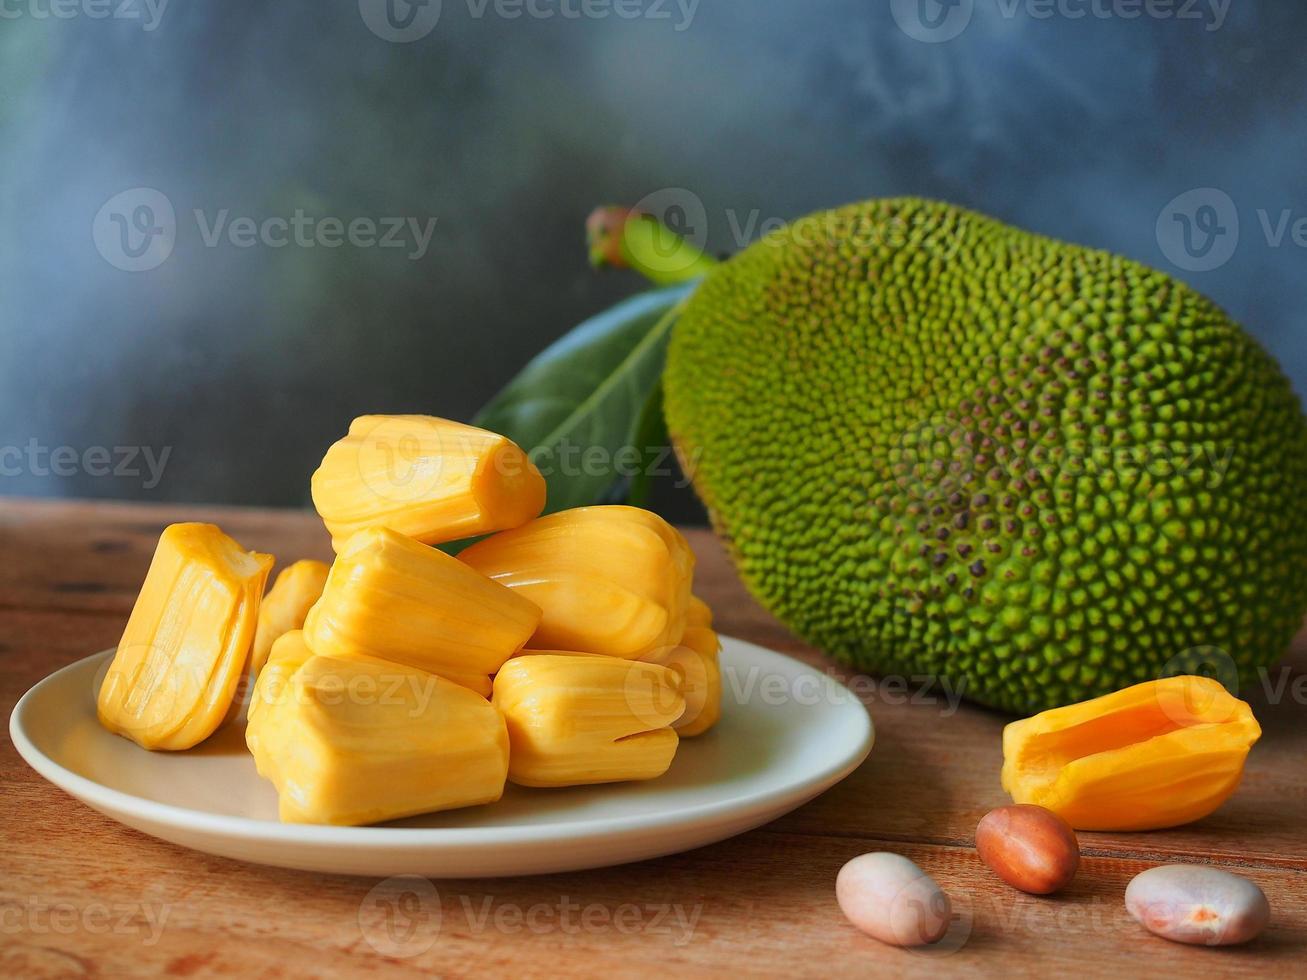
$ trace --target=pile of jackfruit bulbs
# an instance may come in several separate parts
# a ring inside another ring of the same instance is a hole
[[[184,523],[166,527],[97,700],[102,725],[152,750],[184,750],[204,741],[248,701],[246,740],[260,773],[277,787],[282,821],[352,826],[497,801],[506,784],[553,787],[656,778],[669,769],[681,738],[701,735],[720,717],[721,680],[710,609],[692,593],[694,556],[683,536],[656,514],[630,506],[584,507],[543,516],[546,482],[524,452],[502,435],[427,416],[363,416],[328,451],[312,480],[312,500],[333,538],[334,564],[303,560],[289,565],[263,595],[274,557],[247,551],[212,524]],[[486,535],[454,557],[432,546]]]

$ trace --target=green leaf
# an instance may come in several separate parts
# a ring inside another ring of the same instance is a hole
[[[661,377],[668,338],[681,301],[695,288],[693,284],[641,293],[582,323],[531,361],[473,420],[473,424],[506,435],[528,451],[549,484],[546,513],[607,500],[615,484],[641,470],[644,453],[634,439],[650,398]]]
[[[637,471],[630,476],[626,497],[627,502],[635,506],[646,506],[654,468],[663,456],[663,450],[669,446],[670,440],[663,409],[663,387],[661,376],[655,384],[635,425],[631,442],[641,453],[641,462]]]

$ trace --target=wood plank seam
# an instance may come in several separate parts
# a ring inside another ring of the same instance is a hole
[[[976,852],[974,841],[959,839],[946,840],[914,837],[906,835],[880,834],[869,836],[854,833],[824,832],[801,829],[775,828],[765,825],[754,832],[776,837],[800,837],[811,840],[852,841],[872,845],[886,845],[869,849],[891,850],[896,846],[935,848],[944,851]],[[1307,870],[1307,861],[1288,859],[1284,861],[1240,859],[1232,855],[1213,858],[1196,855],[1184,855],[1184,863],[1209,865],[1215,867],[1283,872]],[[1081,836],[1081,856],[1107,860],[1164,864],[1177,862],[1178,855],[1174,852],[1086,847]]]
[[[9,603],[0,601],[0,614],[7,612],[86,616],[104,616],[121,620],[125,626],[131,607],[122,610],[58,605],[34,605]]]

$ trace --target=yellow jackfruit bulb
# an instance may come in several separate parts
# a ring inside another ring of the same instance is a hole
[[[544,611],[539,627],[528,643],[529,649],[585,652],[634,659],[676,642],[685,627],[695,558],[683,536],[659,516],[639,508],[624,506],[594,506],[559,512],[483,540],[463,551],[459,557],[465,564],[531,600]]]
[[[247,551],[212,524],[184,523],[168,526],[162,533],[145,580],[98,695],[97,714],[104,727],[149,749],[178,750],[191,748],[212,734],[227,716],[249,659],[261,597],[274,557]]]
[[[720,644],[716,633],[708,628],[692,626],[686,628],[680,643],[641,658],[647,662],[659,664],[673,671],[686,704],[684,711],[673,725],[680,737],[693,737],[704,733],[720,720],[722,687],[718,653]]]
[[[307,613],[320,596],[330,569],[325,563],[313,560],[300,560],[282,570],[260,604],[257,625],[250,664],[250,675],[256,677],[266,661],[275,641],[285,633],[302,628]]]
[[[1056,812],[1076,830],[1127,831],[1159,829],[1186,824],[1210,814],[1236,790],[1249,751],[1262,732],[1248,704],[1230,695],[1218,681],[1199,676],[1178,676],[1140,684],[1095,699],[1050,710],[1006,726],[1003,737],[1004,759],[1001,784],[1015,802],[1035,804]]]
[[[277,719],[278,713],[268,707],[280,702],[286,696],[291,678],[313,655],[304,640],[302,630],[287,631],[275,641],[263,669],[259,673],[254,685],[247,713],[246,742],[255,759],[259,772],[271,780],[272,759],[262,751],[264,724],[268,718]]]
[[[711,628],[713,623],[713,615],[711,609],[703,599],[696,595],[691,594],[687,610],[686,627],[701,627],[707,629]]]
[[[414,415],[394,416],[374,415],[355,418],[346,437],[331,445],[311,479],[311,495],[316,508],[332,536],[337,551],[352,534],[364,528],[386,527],[425,543],[436,544],[515,527],[537,516],[544,507],[546,487],[543,477],[520,448],[504,436],[445,419]]]
[[[507,776],[509,745],[504,719],[487,700],[459,685],[422,670],[370,658],[342,659],[313,655],[290,673],[283,691],[258,706],[254,731],[247,729],[247,741],[260,772],[278,788],[280,818],[286,822],[344,825],[367,824],[429,812],[494,802],[501,797]]]
[[[309,612],[304,625],[305,642],[318,655],[336,657],[369,656],[435,673],[489,696],[489,677],[530,638],[540,619],[540,610],[527,598],[483,576],[459,560],[386,528],[373,528],[358,532],[342,547],[332,567],[321,597]]]
[[[656,778],[671,765],[679,740],[671,724],[683,713],[685,703],[673,672],[658,665],[598,655],[541,654],[514,658],[506,663],[494,679],[493,703],[506,719],[510,742],[509,780],[522,786],[553,787]]]

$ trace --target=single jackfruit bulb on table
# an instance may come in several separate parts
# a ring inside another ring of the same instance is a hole
[[[720,643],[717,634],[708,627],[688,626],[679,643],[648,655],[642,659],[668,668],[674,673],[679,689],[685,700],[685,709],[673,724],[680,738],[693,737],[704,733],[720,720],[722,687],[719,660]]]
[[[1307,424],[1288,380],[1263,348],[1210,300],[1161,272],[1109,253],[1057,242],[947,204],[911,199],[875,200],[804,218],[753,245],[712,271],[689,298],[672,331],[664,379],[666,415],[674,441],[747,586],[771,612],[812,643],[865,671],[944,677],[972,699],[1023,713],[1084,699],[1173,672],[1195,672],[1213,646],[1226,653],[1247,683],[1284,652],[1307,607]]]
[[[528,640],[540,622],[541,611],[526,597],[485,577],[457,559],[384,527],[360,531],[341,547],[321,596],[306,618],[303,639],[316,654],[333,657],[370,656],[435,673],[489,696],[491,675]]]
[[[212,524],[184,523],[170,525],[163,532],[123,634],[98,693],[97,715],[108,730],[127,737],[148,749],[179,750],[192,747],[211,735],[226,719],[249,658],[261,598],[274,557],[247,551]]]
[[[281,571],[260,604],[258,619],[250,665],[250,675],[256,677],[266,661],[275,641],[286,632],[300,629],[309,610],[321,595],[329,572],[329,566],[317,560],[299,560]]]
[[[462,551],[458,558],[468,566],[530,600],[542,609],[542,620],[528,644],[529,649],[585,652],[634,659],[675,642],[684,630],[695,558],[683,536],[655,513],[629,506],[594,506],[558,512],[487,538]]]
[[[673,672],[659,665],[598,655],[539,654],[517,657],[507,662],[495,677],[493,703],[506,719],[510,739],[509,780],[525,787],[554,787],[656,778],[668,770],[677,749],[678,735],[671,726],[684,711],[685,701]]]
[[[494,802],[502,795],[507,771],[509,745],[504,719],[487,700],[464,687],[419,669],[369,658],[337,658],[312,655],[290,673],[283,690],[258,706],[254,731],[247,729],[247,741],[259,770],[278,789],[280,818],[287,822],[344,825],[368,824],[422,813]]]
[[[1050,710],[1006,726],[1003,736],[1002,786],[1016,802],[1041,806],[1058,814],[1076,830],[1131,831],[1170,828],[1197,820],[1215,811],[1238,787],[1249,751],[1262,732],[1248,704],[1230,695],[1218,681],[1203,676],[1177,676],[1141,684],[1095,699]]]
[[[448,420],[418,415],[368,415],[353,420],[348,435],[331,446],[311,479],[311,499],[331,534],[337,551],[353,533],[366,528],[385,527],[431,545],[515,527],[537,516],[544,507],[546,487],[542,475],[517,445],[502,435]]]

